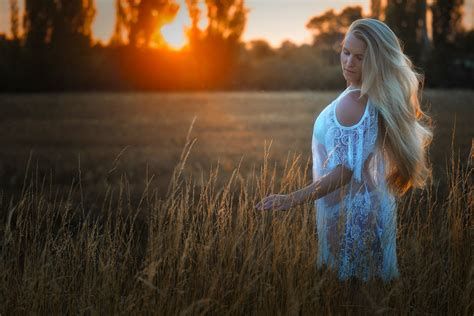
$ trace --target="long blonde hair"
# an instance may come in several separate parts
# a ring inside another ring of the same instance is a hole
[[[389,190],[398,195],[402,195],[411,187],[422,187],[431,175],[431,170],[426,160],[428,146],[431,142],[433,135],[430,125],[430,119],[420,108],[420,101],[424,77],[415,71],[411,60],[404,54],[399,40],[392,30],[384,23],[378,20],[370,18],[355,20],[350,26],[346,36],[351,33],[367,45],[362,65],[361,88],[361,96],[367,95],[379,112],[379,120],[380,126],[377,145],[386,158],[386,179]]]

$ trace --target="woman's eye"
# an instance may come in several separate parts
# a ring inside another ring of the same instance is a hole
[[[348,55],[350,54],[346,51],[342,52],[346,55]]]

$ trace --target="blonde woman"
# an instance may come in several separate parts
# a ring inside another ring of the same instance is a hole
[[[314,125],[312,144],[313,166],[313,184],[287,195],[270,195],[257,204],[256,208],[262,210],[286,210],[296,205],[314,201],[317,216],[318,254],[317,263],[320,268],[324,265],[337,272],[341,281],[353,277],[365,281],[374,277],[387,281],[399,276],[396,253],[396,199],[412,187],[422,187],[431,174],[426,159],[426,150],[432,138],[431,129],[422,122],[427,116],[421,111],[419,101],[423,77],[414,71],[412,63],[403,52],[398,38],[387,25],[376,19],[365,18],[353,21],[343,40],[340,58],[343,75],[347,82],[347,88],[319,114]]]

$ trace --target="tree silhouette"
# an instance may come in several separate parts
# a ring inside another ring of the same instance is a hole
[[[55,3],[56,3],[53,21],[53,28],[51,36],[51,43],[54,45],[64,47],[79,46],[88,47],[92,38],[92,25],[96,12],[94,0],[56,0]]]
[[[458,67],[452,67],[457,54],[458,55],[466,54],[458,49],[458,47],[468,46],[467,41],[472,40],[472,36],[466,36],[462,26],[462,12],[463,0],[437,0],[431,5],[432,17],[433,15],[432,26],[434,51],[431,57],[431,63],[436,65],[435,69],[430,69],[430,73],[435,82],[435,85],[449,85],[453,84],[453,79],[457,77],[456,71]],[[470,82],[472,79],[472,65],[470,70]]]
[[[249,49],[250,54],[257,60],[266,58],[275,55],[275,52],[269,44],[268,42],[262,39],[258,39],[260,40],[253,40],[248,43]]]
[[[426,0],[400,0],[398,1],[389,1],[386,8],[385,21],[401,40],[403,44],[405,53],[411,58],[415,65],[421,66],[425,64],[429,52],[430,46],[427,33],[426,14],[427,7]]]
[[[25,38],[26,45],[32,49],[49,44],[56,46],[68,47],[72,45],[83,44],[89,46],[92,34],[91,27],[95,14],[95,9],[94,0],[25,0],[25,16],[24,20]]]
[[[205,0],[205,4],[207,9],[207,15],[208,23],[207,27],[204,31],[199,29],[198,25],[201,17],[201,11],[199,7],[199,0],[186,0],[188,10],[192,25],[187,31],[187,35],[190,43],[197,41],[208,40],[210,39],[215,40],[219,39],[224,41],[236,43],[240,41],[242,35],[245,28],[248,10],[245,6],[243,0]]]
[[[51,33],[53,25],[53,20],[55,9],[55,0],[25,0],[25,14],[24,19],[25,41],[26,46],[32,49],[43,46],[50,41]]]
[[[201,15],[201,11],[198,6],[200,0],[187,0],[186,2],[191,20],[191,27],[186,30],[190,49],[193,53],[203,84],[219,81],[224,82],[226,77],[231,74],[232,70],[237,63],[239,52],[241,45],[241,37],[245,28],[248,10],[245,6],[243,0],[205,0],[207,11],[208,24],[205,30],[199,29],[198,25]]]
[[[206,0],[208,22],[208,26],[206,31],[206,35],[208,38],[228,41],[228,42],[237,43],[240,39],[245,27],[246,21],[246,15],[248,11],[244,6],[243,0]]]
[[[113,34],[110,40],[109,45],[113,47],[115,46],[119,46],[124,45],[125,42],[124,38],[124,34],[126,31],[125,26],[127,17],[122,0],[115,0],[115,6],[116,14],[114,30]]]
[[[370,6],[371,8],[371,17],[379,20],[384,21],[385,19],[385,12],[386,4],[387,6],[386,0],[371,0]]]
[[[339,63],[339,58],[337,53],[340,51],[340,45],[343,39],[344,35],[347,31],[351,23],[356,20],[362,18],[362,9],[360,6],[346,7],[338,14],[335,13],[333,9],[327,11],[321,15],[313,17],[305,26],[313,33],[313,45],[317,47],[321,52],[322,56],[331,64],[335,64]]]
[[[92,24],[95,14],[95,0],[25,0],[25,13],[21,14],[18,9],[20,0],[9,0],[12,37],[0,36],[0,78],[4,91],[37,91],[83,89],[226,89],[231,88],[294,89],[309,88],[320,89],[337,88],[343,83],[339,63],[340,44],[350,24],[363,15],[361,7],[349,7],[339,12],[330,10],[309,20],[306,26],[314,36],[314,44],[298,46],[288,41],[274,49],[263,39],[244,44],[241,39],[245,27],[248,9],[244,5],[244,0],[186,0],[191,22],[186,34],[189,40],[186,47],[178,52],[165,49],[135,49],[165,45],[159,29],[175,17],[179,5],[170,0],[115,0],[117,20],[109,48],[99,45],[91,46]],[[426,87],[469,87],[473,79],[472,53],[474,31],[466,32],[461,28],[462,1],[432,0],[430,7],[425,8],[427,0],[400,0],[392,2],[385,0],[371,0],[371,16],[386,21],[403,41],[406,53],[414,60],[416,66],[431,65],[425,68]],[[429,8],[433,13],[433,47],[429,54],[425,53],[427,38],[425,14]],[[116,49],[112,46],[126,44],[131,46]],[[208,23],[205,27],[199,23],[207,18]]]
[[[128,43],[134,47],[147,47],[152,46],[157,47],[161,47],[166,44],[162,36],[160,31],[163,26],[173,21],[179,9],[179,5],[173,0],[116,0],[116,21],[114,34],[111,40],[114,43],[122,43],[123,32],[127,33],[128,37]]]
[[[20,22],[18,0],[11,0],[9,1],[10,9],[10,26],[12,37],[15,41],[18,41],[20,36],[19,33]]]
[[[462,20],[462,8],[464,1],[462,0],[436,0],[431,6],[433,21],[432,19],[433,41],[434,45],[437,49],[441,49],[450,44],[455,42],[457,34],[463,33]]]
[[[198,6],[199,0],[186,0],[186,4],[188,9],[189,16],[191,21],[191,27],[185,29],[185,32],[188,39],[189,45],[193,47],[195,46],[196,41],[199,41],[201,36],[201,31],[198,26],[200,20],[201,12],[201,11]]]

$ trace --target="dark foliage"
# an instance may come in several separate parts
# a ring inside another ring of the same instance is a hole
[[[305,26],[314,34],[313,44],[298,46],[288,41],[275,49],[262,39],[245,44],[240,39],[245,28],[248,10],[242,0],[222,2],[206,1],[209,24],[205,29],[200,29],[198,23],[202,15],[197,0],[186,2],[192,24],[186,32],[189,44],[180,51],[170,50],[156,29],[173,20],[178,8],[174,1],[143,1],[116,0],[116,29],[108,45],[93,43],[91,27],[95,13],[94,0],[25,0],[25,14],[18,13],[18,1],[11,0],[11,37],[0,36],[0,91],[138,90],[189,90],[240,89],[290,90],[295,89],[335,89],[344,84],[339,65],[340,43],[351,22],[363,16],[361,7],[348,7],[338,13],[331,10],[310,19]],[[385,20],[400,38],[406,53],[425,76],[425,87],[448,87],[471,88],[474,71],[473,31],[463,30],[461,23],[463,1],[435,1],[428,7],[426,1],[405,0],[394,2],[372,1],[373,17]],[[426,13],[431,11],[433,32],[432,41],[427,36]],[[23,17],[21,31],[19,15]]]

